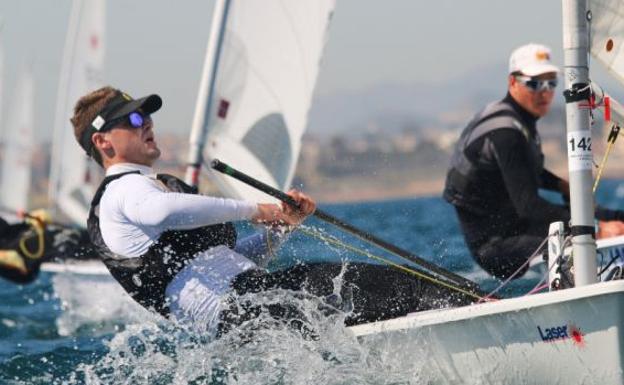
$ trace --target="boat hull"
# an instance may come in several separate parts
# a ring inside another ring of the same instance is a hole
[[[624,325],[624,281],[616,281],[560,291],[470,306],[462,308],[431,311],[386,321],[352,327],[351,329],[362,343],[380,351],[390,349],[396,353],[397,366],[403,370],[411,371],[427,379],[428,383],[455,384],[624,384],[624,378],[622,369],[624,345],[622,329]]]

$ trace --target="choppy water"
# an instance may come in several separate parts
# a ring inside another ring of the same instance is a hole
[[[110,279],[98,279],[44,274],[32,285],[18,286],[0,280],[0,384],[327,384],[416,384],[445,383],[432,380],[425,362],[426,348],[409,358],[409,365],[389,346],[367,346],[357,341],[343,325],[344,314],[338,313],[330,317],[322,316],[319,309],[322,305],[317,298],[283,292],[274,292],[256,295],[252,300],[258,303],[289,302],[300,310],[308,327],[318,332],[318,337],[307,336],[286,324],[277,324],[269,317],[262,317],[217,341],[211,341],[200,334],[178,327],[151,315],[130,301]],[[499,282],[490,278],[472,262],[463,243],[452,208],[437,197],[406,200],[323,206],[325,210],[386,240],[478,282],[485,288],[494,288]],[[288,266],[298,260],[366,260],[364,257],[345,252],[302,234],[294,234],[272,267]],[[599,202],[614,208],[621,207],[624,199],[624,183],[605,180],[599,193]],[[528,291],[541,277],[536,273],[530,273],[506,289],[504,295],[516,295]],[[307,225],[325,229],[345,241],[379,255],[388,256],[311,219]],[[258,328],[258,323],[271,323],[271,328]]]

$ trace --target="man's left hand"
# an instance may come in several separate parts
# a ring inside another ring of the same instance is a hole
[[[619,221],[615,220],[613,221],[599,221],[599,227],[597,235],[597,239],[613,237],[617,236],[624,235],[624,222]]]

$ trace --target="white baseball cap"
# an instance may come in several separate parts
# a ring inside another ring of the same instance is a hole
[[[551,50],[546,46],[540,44],[530,43],[517,48],[512,53],[509,60],[509,73],[520,72],[525,75],[530,76],[537,76],[545,73],[554,72],[559,72],[559,68],[551,63]]]

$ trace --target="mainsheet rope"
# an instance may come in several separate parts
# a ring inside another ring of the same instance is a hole
[[[549,238],[548,235],[540,244],[529,258],[515,271],[508,277],[496,288],[488,294],[485,298],[487,300],[496,293],[504,287],[522,271],[523,271],[526,266],[536,257],[540,255],[539,252],[545,244]]]
[[[494,299],[480,296],[456,286],[421,273],[412,269],[407,266],[398,264],[390,260],[371,253],[367,251],[345,243],[331,236],[321,234],[320,232],[307,229],[302,226],[299,226],[298,231],[327,243],[346,250],[363,255],[371,259],[376,260],[403,271],[435,284],[441,286],[445,287],[476,299],[480,302],[491,301]],[[491,292],[488,297],[492,295]]]
[[[602,176],[603,171],[606,165],[607,160],[612,150],[616,140],[619,135],[621,135],[620,131],[620,127],[615,124],[613,124],[609,135],[607,141],[608,143],[607,148],[600,164],[597,171],[597,175],[593,185],[592,192],[594,195],[596,191]]]
[[[482,296],[463,289],[447,282],[440,280],[433,276],[417,271],[406,266],[397,264],[391,261],[355,247],[342,242],[334,238],[322,235],[322,234],[300,228],[298,229],[305,234],[322,240],[329,244],[366,256],[366,257],[380,261],[388,265],[433,283],[450,289],[481,301],[485,300]],[[407,258],[391,250],[387,251],[409,262],[413,262]],[[229,168],[231,167],[222,163],[225,167]],[[259,188],[257,185],[253,187]],[[229,172],[228,175],[232,176]],[[213,160],[214,163],[217,160]],[[246,178],[250,178],[247,175]]]

